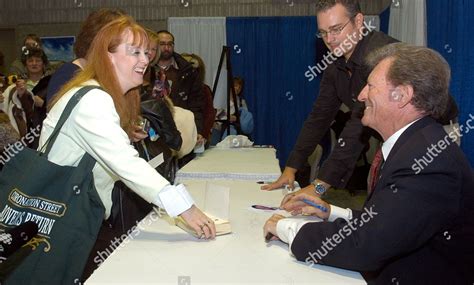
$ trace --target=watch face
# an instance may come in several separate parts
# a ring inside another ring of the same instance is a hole
[[[324,186],[320,184],[316,184],[315,187],[317,193],[321,194],[325,193],[326,190]]]

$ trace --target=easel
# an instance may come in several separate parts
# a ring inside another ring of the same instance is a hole
[[[212,92],[214,97],[216,92],[221,71],[224,59],[224,57],[226,58],[227,78],[227,118],[223,120],[215,120],[215,122],[219,122],[223,123],[223,127],[221,133],[221,138],[226,128],[228,136],[230,133],[230,128],[232,124],[235,128],[238,134],[242,134],[240,123],[239,104],[237,100],[235,91],[233,83],[233,76],[231,64],[230,55],[231,49],[227,46],[223,46],[216,76],[214,83]],[[230,102],[231,94],[233,99],[236,119],[235,123],[230,121]]]

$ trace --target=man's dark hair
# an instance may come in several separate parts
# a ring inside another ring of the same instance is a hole
[[[333,8],[336,4],[340,4],[345,7],[348,13],[347,17],[351,18],[355,17],[358,13],[361,13],[361,10],[360,5],[358,0],[319,0],[316,4],[316,14],[326,11],[329,9]]]
[[[161,30],[157,31],[157,33],[158,35],[162,33],[167,34],[171,36],[173,40],[174,43],[175,40],[174,35],[170,32],[167,30]]]
[[[76,41],[74,45],[74,52],[77,58],[85,58],[91,44],[94,38],[101,28],[110,22],[116,19],[121,16],[126,15],[126,12],[120,9],[112,9],[104,8],[91,12],[85,21],[81,25],[80,31],[76,38]]]
[[[409,45],[404,43],[393,43],[378,49],[370,53],[367,58],[367,63],[370,69],[372,69],[385,59],[391,59],[393,60],[387,72],[386,79],[395,87],[402,85],[408,85],[413,87],[414,93],[411,103],[419,110],[426,114],[438,120],[444,114],[449,98],[450,67],[444,58],[437,52],[429,48]]]

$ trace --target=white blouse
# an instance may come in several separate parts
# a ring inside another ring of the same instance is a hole
[[[127,134],[120,126],[120,120],[111,96],[101,89],[93,89],[82,97],[63,126],[54,144],[48,157],[50,161],[60,165],[77,166],[85,152],[89,153],[97,162],[93,170],[94,182],[98,193],[106,209],[105,219],[109,217],[112,204],[111,194],[114,182],[120,179],[131,189],[147,201],[165,209],[170,216],[175,217],[188,209],[195,203],[183,185],[173,186],[144,160],[138,157],[138,153],[131,144]],[[69,100],[80,87],[76,87],[67,92],[50,111],[43,123],[39,147],[43,145],[51,134]],[[90,80],[83,85],[98,85],[97,81]]]

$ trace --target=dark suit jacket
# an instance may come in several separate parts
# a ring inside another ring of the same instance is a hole
[[[445,132],[442,126],[429,117],[424,117],[409,127],[399,138],[392,149],[381,171],[381,176],[373,193],[366,202],[363,211],[353,211],[353,218],[350,224],[341,218],[333,222],[310,223],[303,226],[293,241],[291,249],[298,260],[323,264],[372,274],[365,276],[369,284],[474,284],[474,176],[472,168],[460,149]],[[437,150],[433,149],[433,145],[438,145]]]

